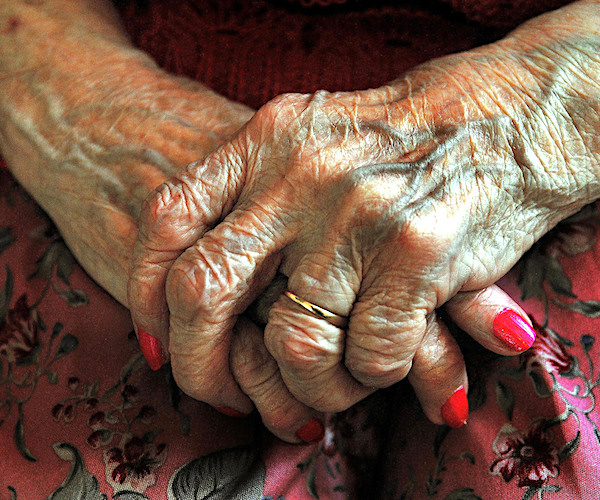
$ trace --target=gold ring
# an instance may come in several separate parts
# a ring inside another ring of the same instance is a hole
[[[317,317],[325,320],[337,327],[342,329],[346,327],[348,323],[348,318],[334,313],[310,302],[302,298],[287,289],[284,293],[287,297],[307,310]]]

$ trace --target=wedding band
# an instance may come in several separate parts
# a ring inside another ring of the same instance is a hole
[[[317,317],[325,320],[337,327],[342,329],[346,327],[348,323],[348,318],[334,313],[302,298],[287,289],[284,293],[287,297],[307,310]]]

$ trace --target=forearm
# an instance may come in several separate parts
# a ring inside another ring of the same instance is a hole
[[[600,197],[600,3],[596,1],[577,2],[529,21],[498,42],[466,52],[431,61],[420,66],[378,91],[384,100],[386,120],[398,129],[412,128],[416,143],[419,134],[431,130],[448,137],[463,131],[464,136],[456,136],[453,140],[462,145],[475,174],[493,178],[512,200],[520,200],[522,192],[535,193],[535,197],[522,202],[534,205],[540,224],[535,235],[536,239],[558,222]],[[413,151],[410,140],[402,151],[411,161],[433,151]],[[450,163],[444,170],[437,172],[438,176],[457,177],[464,175]]]
[[[87,270],[105,288],[123,303],[131,248],[137,232],[137,217],[142,202],[151,191],[184,165],[203,157],[232,135],[251,116],[251,109],[229,101],[196,83],[167,75],[147,56],[130,45],[109,2],[72,2],[65,0],[44,1],[31,6],[12,0],[0,0],[0,150],[14,175],[54,220],[71,248]]]
[[[561,175],[569,179],[569,186],[562,192],[553,192],[553,196],[563,197],[565,204],[571,206],[565,216],[600,198],[600,2],[595,0],[576,2],[561,9],[538,17],[521,26],[500,43],[507,45],[507,49],[520,53],[523,62],[537,83],[529,91],[524,84],[522,95],[529,93],[529,106],[532,111],[523,124],[523,133],[532,132],[532,141],[539,141],[535,149],[538,162],[550,176]],[[540,124],[537,131],[526,123]],[[520,83],[517,76],[516,86]]]

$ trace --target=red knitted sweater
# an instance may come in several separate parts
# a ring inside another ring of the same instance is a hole
[[[463,13],[470,19],[490,26],[511,27],[529,18],[549,10],[557,8],[567,3],[569,0],[539,0],[535,1],[531,0],[442,0],[450,3],[455,10]],[[311,7],[318,6],[325,7],[345,3],[349,0],[288,0],[291,2],[295,2],[305,7]]]
[[[443,0],[449,2],[455,9],[464,13],[468,18],[491,26],[512,27],[522,22],[527,19],[569,3],[569,0]]]
[[[167,70],[197,79],[228,97],[256,107],[282,92],[309,92],[322,88],[329,90],[351,90],[378,86],[397,77],[407,69],[423,61],[449,53],[461,51],[492,41],[526,18],[569,2],[566,0],[234,0],[118,0],[118,5],[126,26],[136,44],[151,54]]]

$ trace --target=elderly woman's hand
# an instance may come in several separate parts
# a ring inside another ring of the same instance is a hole
[[[186,392],[211,404],[249,411],[250,407],[234,381],[228,361],[231,333],[237,318],[270,281],[278,268],[289,277],[288,290],[308,301],[349,319],[347,330],[328,323],[283,295],[273,306],[263,339],[275,363],[269,379],[274,387],[284,385],[299,402],[321,411],[343,410],[376,388],[386,387],[405,377],[413,364],[436,354],[423,347],[424,338],[446,332],[435,311],[458,293],[483,289],[507,272],[532,243],[562,219],[598,197],[598,61],[588,42],[597,40],[597,3],[583,2],[570,10],[570,28],[554,13],[539,19],[497,44],[423,65],[386,87],[365,92],[283,96],[264,106],[235,138],[204,161],[196,163],[159,188],[146,202],[128,296],[136,325],[168,345],[175,378]],[[478,323],[462,309],[452,317],[491,349],[506,353],[526,347],[532,341],[527,325],[516,313],[483,315]],[[266,421],[274,428],[281,409],[264,399],[262,406],[254,400]],[[457,381],[440,378],[438,390],[449,397]],[[238,375],[237,382],[248,393],[244,378]]]
[[[137,231],[136,222],[141,202],[151,190],[192,159],[204,156],[232,135],[252,114],[251,110],[215,94],[197,83],[165,74],[146,56],[132,47],[123,33],[109,3],[98,0],[88,4],[49,0],[42,5],[30,5],[0,0],[0,69],[4,73],[0,83],[0,147],[13,173],[53,218],[78,260],[102,286],[125,305],[129,260]],[[266,398],[265,390],[270,372],[277,367],[265,348],[261,332],[249,322],[240,321],[232,348],[231,364],[236,376],[243,379],[244,387],[260,408],[266,403],[289,407],[288,424],[281,418],[270,428],[296,428],[317,413],[290,396],[279,377]],[[450,360],[461,355],[449,338],[429,347],[428,362],[444,356],[444,366],[454,366]],[[466,387],[466,376],[460,370],[455,378]],[[427,385],[425,378],[414,376],[415,384]],[[266,312],[263,297],[256,311]],[[312,424],[312,436],[319,435],[319,427]],[[40,46],[42,37],[51,41]],[[432,390],[422,392],[430,398]],[[305,431],[301,436],[311,439]]]

